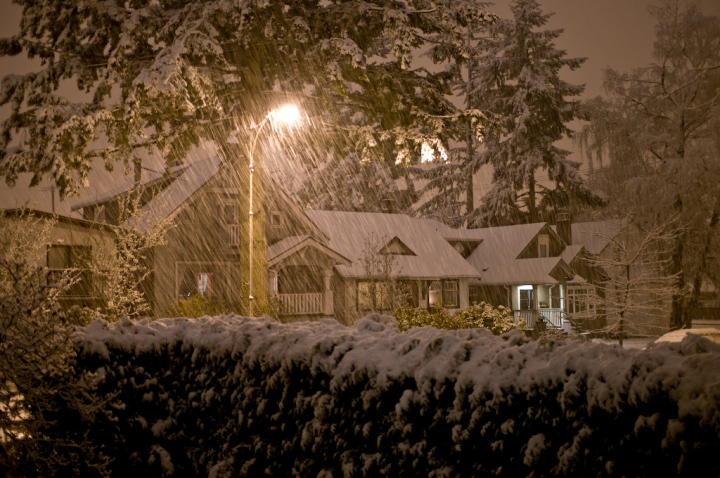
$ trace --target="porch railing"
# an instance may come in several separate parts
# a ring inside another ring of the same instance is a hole
[[[538,310],[514,310],[513,315],[516,322],[521,318],[525,319],[529,328],[534,328],[539,315],[542,315],[547,322],[555,327],[562,328],[562,321],[563,309],[540,309]]]
[[[240,226],[237,224],[228,225],[229,237],[229,245],[235,247],[240,246]]]
[[[277,296],[283,307],[283,314],[288,315],[295,315],[318,314],[323,313],[324,293],[319,293],[280,294]]]
[[[563,309],[540,309],[539,314],[543,316],[549,323],[558,328],[562,328],[562,319]]]
[[[537,310],[514,310],[513,315],[515,322],[518,322],[521,318],[525,320],[528,328],[534,328],[535,323],[537,319]]]

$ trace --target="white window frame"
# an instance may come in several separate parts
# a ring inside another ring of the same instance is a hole
[[[550,246],[549,235],[545,234],[540,234],[542,235],[538,235],[538,258],[545,258],[550,257]],[[545,255],[542,254],[542,249],[545,245]]]
[[[570,315],[584,315],[591,316],[596,314],[597,310],[597,303],[598,299],[596,287],[591,285],[568,285],[566,291],[566,308],[565,312]]]

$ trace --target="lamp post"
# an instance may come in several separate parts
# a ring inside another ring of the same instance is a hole
[[[249,315],[253,316],[253,251],[254,239],[253,222],[254,218],[253,203],[253,179],[255,171],[254,167],[257,142],[264,126],[270,122],[275,123],[282,123],[290,125],[294,124],[297,120],[299,116],[299,112],[298,108],[292,105],[287,105],[276,109],[269,112],[258,126],[252,144],[251,149],[249,169],[249,243],[249,249],[248,264],[249,268],[248,289],[248,305]]]

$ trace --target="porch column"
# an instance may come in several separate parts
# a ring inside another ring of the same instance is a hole
[[[533,293],[532,308],[533,310],[537,310],[539,309],[538,302],[538,296],[539,288],[537,284],[533,284]]]
[[[427,304],[423,302],[423,281],[421,280],[416,280],[417,288],[417,298],[418,308],[427,308]]]
[[[323,271],[324,285],[325,289],[324,291],[324,295],[323,314],[328,315],[333,315],[333,293],[330,287],[330,285],[332,274],[332,269]]]
[[[469,279],[461,279],[458,281],[459,289],[458,291],[459,295],[459,307],[462,309],[469,307]]]

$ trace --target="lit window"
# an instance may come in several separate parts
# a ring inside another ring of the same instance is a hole
[[[212,282],[211,279],[213,274],[206,272],[200,272],[197,277],[197,289],[201,296],[207,298],[211,297],[212,290],[211,286]]]
[[[433,281],[430,285],[428,291],[428,302],[430,306],[440,306],[442,302],[442,283],[439,281]]]

